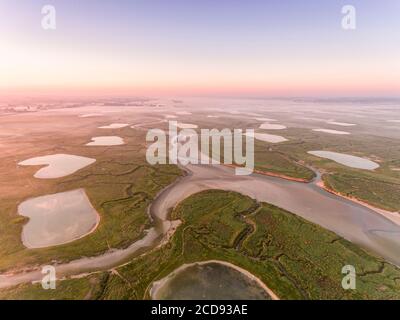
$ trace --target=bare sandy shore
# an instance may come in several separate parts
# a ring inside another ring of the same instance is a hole
[[[400,212],[394,212],[378,208],[358,199],[354,197],[350,197],[342,194],[331,189],[326,186],[323,181],[320,181],[315,184],[317,185],[326,191],[335,195],[346,199],[364,206],[382,215],[393,222],[400,226]]]

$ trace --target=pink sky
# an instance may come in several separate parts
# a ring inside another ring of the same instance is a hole
[[[67,1],[54,1],[57,12],[57,30],[45,31],[40,27],[42,1],[19,1],[3,0],[0,5],[0,10],[8,13],[0,22],[0,94],[75,94],[193,95],[322,96],[398,96],[400,92],[400,25],[397,12],[400,6],[398,1],[386,0],[381,1],[353,0],[357,10],[358,27],[353,31],[344,31],[341,27],[341,0],[325,2],[311,0],[302,6],[296,1],[264,1],[252,0],[248,3],[222,0],[218,2],[205,0],[196,4],[179,0],[142,2],[130,2],[86,1],[75,7]]]

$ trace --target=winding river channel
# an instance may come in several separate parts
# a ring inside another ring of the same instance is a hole
[[[127,262],[134,257],[147,251],[159,245],[172,234],[178,223],[167,219],[169,209],[192,194],[208,189],[219,189],[235,191],[253,198],[259,201],[268,202],[292,212],[339,235],[396,265],[400,265],[400,226],[375,211],[355,202],[332,194],[322,189],[316,184],[320,178],[311,183],[302,183],[264,175],[254,174],[247,176],[238,176],[234,174],[234,169],[220,165],[189,165],[184,168],[189,173],[159,193],[149,208],[149,213],[154,221],[154,227],[150,228],[144,237],[124,249],[113,249],[99,256],[82,258],[63,264],[56,265],[57,278],[114,268]],[[0,275],[0,288],[40,280],[43,276],[39,269],[22,273]]]

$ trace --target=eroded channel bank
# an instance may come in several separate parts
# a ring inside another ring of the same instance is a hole
[[[397,265],[400,265],[400,257],[398,253],[398,245],[400,241],[400,226],[371,209],[323,190],[314,183],[307,184],[256,174],[249,176],[236,176],[233,169],[219,165],[187,165],[188,174],[160,192],[149,208],[149,213],[154,221],[154,227],[150,228],[144,237],[124,249],[115,249],[98,256],[78,259],[64,264],[57,265],[57,278],[101,270],[106,270],[120,265],[160,244],[164,240],[173,233],[176,223],[169,221],[168,216],[169,209],[192,194],[209,189],[220,189],[234,191],[251,197],[259,201],[268,202],[292,212],[310,221],[328,229]],[[0,288],[38,280],[42,278],[41,270],[37,270],[24,273],[0,275]]]

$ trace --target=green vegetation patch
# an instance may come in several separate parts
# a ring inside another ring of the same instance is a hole
[[[237,193],[215,190],[209,190],[191,196],[178,205],[171,214],[172,219],[181,219],[182,223],[168,243],[109,273],[101,288],[101,292],[90,298],[113,299],[138,299],[149,298],[149,290],[153,282],[164,277],[183,264],[214,259],[230,262],[249,271],[259,278],[282,299],[399,299],[400,270],[378,258],[367,253],[355,245],[324,229],[278,207],[264,203],[259,204],[251,199]],[[356,290],[343,290],[341,283],[344,276],[341,272],[344,265],[353,265],[357,271]],[[55,298],[68,298],[72,289],[77,286],[89,286],[87,280],[68,280],[56,290]],[[26,285],[1,291],[2,297],[14,297],[17,289],[21,297],[27,297],[25,291],[42,290],[41,288]],[[83,294],[79,291],[75,298],[80,299]],[[58,290],[65,291],[65,296]]]
[[[17,215],[16,199],[0,203],[0,210],[7,214],[0,214],[0,240],[2,244],[0,251],[0,269],[2,273],[6,270],[15,269],[47,263],[55,260],[62,262],[73,260],[85,256],[92,256],[100,254],[112,248],[123,248],[144,236],[144,230],[149,227],[150,221],[147,210],[151,202],[158,192],[173,182],[181,175],[181,171],[174,165],[154,166],[140,164],[139,160],[144,160],[137,158],[124,163],[106,161],[98,161],[88,169],[65,178],[56,185],[47,186],[49,192],[53,193],[80,188],[84,188],[92,204],[100,215],[100,223],[94,232],[70,243],[46,248],[34,249],[26,249],[21,242],[20,237],[23,225],[27,222],[26,218]],[[45,191],[38,189],[38,195],[43,195]],[[133,161],[137,160],[139,164]]]
[[[354,197],[367,203],[389,211],[400,211],[400,183],[395,183],[391,181],[386,181],[389,179],[381,179],[379,180],[374,177],[361,174],[354,174],[343,172],[344,173],[325,174],[323,177],[324,182],[328,188],[337,191],[345,196]]]

